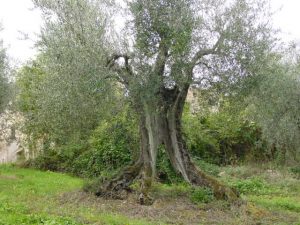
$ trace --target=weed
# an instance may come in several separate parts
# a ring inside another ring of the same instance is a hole
[[[266,194],[271,192],[272,190],[272,188],[268,185],[261,179],[257,177],[252,177],[254,178],[250,178],[242,180],[238,180],[230,182],[230,185],[236,189],[237,189],[239,193],[244,194],[253,194],[251,193],[260,194]]]
[[[207,188],[195,188],[192,192],[190,196],[190,198],[193,203],[208,203],[214,200],[214,198],[212,190]]]

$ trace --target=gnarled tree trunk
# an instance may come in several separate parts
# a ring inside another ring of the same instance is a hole
[[[135,164],[124,169],[120,176],[108,182],[101,187],[98,194],[103,195],[108,195],[112,197],[119,197],[118,193],[126,188],[137,178],[141,178],[141,185],[140,204],[151,204],[152,200],[148,195],[152,182],[155,178],[156,160],[159,145],[164,144],[169,158],[174,169],[189,183],[193,185],[210,187],[218,199],[227,199],[233,201],[238,199],[238,195],[233,190],[216,179],[208,175],[195,166],[191,159],[185,142],[182,135],[181,124],[183,109],[189,86],[187,84],[183,89],[175,88],[171,90],[164,87],[159,91],[157,101],[143,104],[143,109],[139,111],[140,115],[140,123],[141,145],[140,157]]]

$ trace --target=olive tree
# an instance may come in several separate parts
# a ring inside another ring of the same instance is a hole
[[[8,78],[9,73],[8,58],[7,53],[6,55],[6,50],[3,45],[3,41],[1,39],[0,42],[0,142],[4,137],[5,139],[5,132],[8,127],[7,119],[9,119],[7,115],[3,115],[6,108],[7,110],[10,97],[10,86]],[[0,33],[2,29],[1,26],[1,22],[0,24]]]
[[[56,145],[62,145],[74,140],[77,141],[88,137],[91,131],[97,127],[99,119],[107,110],[106,104],[114,102],[115,94],[107,94],[116,88],[103,78],[100,83],[100,77],[109,75],[104,62],[108,54],[107,50],[110,49],[103,44],[107,39],[105,36],[105,31],[107,26],[99,4],[94,4],[84,1],[65,1],[61,2],[53,1],[40,1],[42,11],[45,13],[45,27],[42,29],[40,43],[38,43],[41,53],[35,61],[29,63],[19,70],[17,82],[19,93],[18,101],[19,108],[25,118],[25,123],[24,130],[33,146],[43,138],[43,142],[52,143]],[[57,15],[53,14],[54,9]]]
[[[270,147],[270,152],[273,157],[276,157],[275,153],[277,153],[278,160],[286,164],[288,158],[291,161],[299,161],[300,141],[300,68],[300,62],[299,51],[295,46],[285,50],[280,54],[274,55],[269,61],[265,70],[259,71],[260,75],[259,83],[252,89],[252,93],[248,96],[246,102],[250,103],[247,109],[250,118],[257,122],[262,129],[262,133]]]
[[[8,87],[9,89],[7,73],[8,72],[7,63],[7,58],[6,53],[1,40],[0,42],[0,113],[4,108],[6,102],[7,104]]]
[[[204,88],[213,83],[232,84],[245,77],[252,76],[254,65],[260,65],[261,55],[268,54],[272,41],[265,1],[259,1],[237,0],[233,1],[209,0],[198,1],[192,0],[142,0],[124,1],[123,9],[128,14],[122,18],[128,20],[126,31],[121,33],[118,39],[114,27],[114,19],[110,22],[116,6],[110,2],[91,0],[87,1],[77,0],[54,1],[46,0],[35,0],[36,5],[42,9],[46,19],[41,38],[40,46],[46,56],[49,73],[54,74],[62,79],[57,88],[64,82],[70,85],[77,80],[79,75],[89,76],[90,86],[98,84],[102,87],[109,85],[121,87],[125,90],[124,94],[130,101],[139,118],[140,138],[140,156],[132,165],[124,169],[119,175],[100,186],[96,194],[117,197],[138,177],[141,181],[141,189],[140,202],[146,204],[151,202],[148,192],[155,175],[158,147],[164,145],[172,166],[185,180],[191,184],[211,187],[218,198],[233,200],[238,198],[236,193],[230,188],[206,174],[194,165],[182,134],[181,122],[183,109],[189,89],[193,84]]]

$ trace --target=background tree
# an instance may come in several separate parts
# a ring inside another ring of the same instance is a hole
[[[0,120],[0,141],[4,138],[5,140],[5,132],[8,128],[7,119],[11,119],[3,116],[2,114],[7,108],[11,95],[11,86],[8,79],[9,72],[8,59],[6,52],[6,50],[3,45],[3,41],[1,39],[0,42],[0,118],[1,116]],[[0,33],[2,29],[0,22]]]
[[[257,122],[262,129],[263,136],[269,144],[270,154],[283,163],[287,163],[286,158],[291,162],[297,162],[299,156],[300,136],[300,79],[299,52],[296,45],[292,45],[291,47],[285,50],[280,54],[274,55],[269,61],[265,70],[259,71],[259,81],[258,85],[252,86],[252,91],[247,99],[247,103],[249,103],[248,110],[251,119]]]
[[[8,97],[8,91],[9,87],[8,80],[8,65],[6,52],[4,46],[3,48],[3,43],[1,39],[0,42],[0,112],[2,112],[6,103],[7,103]],[[1,30],[1,23],[0,25],[0,32]]]
[[[88,92],[106,87],[101,93],[109,94],[118,81],[125,90],[125,94],[139,117],[141,142],[139,159],[131,166],[127,167],[119,176],[100,187],[97,194],[103,195],[116,196],[130,185],[136,177],[141,177],[141,203],[152,202],[147,193],[155,176],[156,159],[159,146],[163,144],[173,167],[188,182],[195,185],[210,186],[218,198],[236,199],[237,195],[229,188],[198,169],[192,161],[182,135],[181,120],[187,93],[191,85],[206,86],[216,82],[225,86],[235,83],[244,77],[251,76],[254,68],[261,64],[263,56],[271,50],[271,29],[267,24],[265,1],[214,1],[162,0],[147,1],[143,0],[127,2],[129,17],[129,35],[119,41],[114,40],[112,23],[107,23],[108,17],[102,12],[112,6],[99,1],[68,0],[63,2],[56,2],[45,0],[35,0],[36,5],[42,9],[47,19],[42,33],[40,45],[44,55],[45,72],[49,75],[49,94],[53,100],[49,106],[51,110],[67,108],[66,112],[73,112],[69,107],[83,103],[76,96],[83,93],[90,93],[92,97],[96,92]],[[69,92],[71,86],[78,81],[77,93]],[[88,106],[84,112],[89,112],[94,107]],[[70,117],[64,117],[65,124]]]
[[[111,112],[106,108],[111,108],[117,110],[118,105],[113,103],[118,101],[114,92],[119,87],[113,87],[113,85],[104,78],[109,75],[108,71],[105,66],[106,57],[109,46],[103,44],[107,39],[105,30],[107,26],[101,11],[101,4],[96,2],[92,3],[85,1],[66,1],[62,2],[44,1],[38,1],[45,15],[45,27],[42,31],[40,43],[41,54],[35,62],[30,63],[19,72],[18,84],[20,92],[19,105],[21,110],[25,116],[25,127],[33,143],[44,138],[44,143],[53,143],[56,145],[62,145],[72,141],[84,139],[97,127],[100,119]],[[57,14],[57,18],[53,19],[53,14],[51,10],[56,10]],[[106,106],[110,103],[110,107]]]

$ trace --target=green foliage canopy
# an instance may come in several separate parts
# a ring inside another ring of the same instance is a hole
[[[8,91],[9,87],[8,80],[8,64],[6,52],[4,46],[3,48],[3,43],[1,39],[0,42],[0,113],[4,108],[4,107],[7,102],[8,98]],[[0,32],[1,30],[1,23],[0,25]]]
[[[100,3],[92,3],[85,1],[65,1],[61,2],[45,1],[35,1],[36,4],[41,7],[45,17],[45,27],[42,31],[39,45],[41,53],[38,59],[34,62],[30,63],[19,71],[18,85],[20,90],[19,99],[19,105],[26,118],[26,125],[27,133],[31,135],[34,139],[47,139],[56,143],[64,144],[70,139],[80,139],[88,137],[90,133],[97,125],[100,117],[110,113],[107,108],[108,103],[113,111],[118,101],[114,94],[117,87],[106,79],[110,73],[105,66],[107,52],[109,48],[106,41],[106,21],[100,7]]]
[[[299,160],[300,147],[300,77],[300,57],[297,49],[290,48],[283,52],[281,57],[280,55],[270,60],[267,70],[261,71],[259,84],[255,88],[247,100],[249,104],[248,111],[250,118],[256,121],[262,129],[264,137],[268,142],[271,149],[278,148],[284,161],[287,155],[290,159]]]

